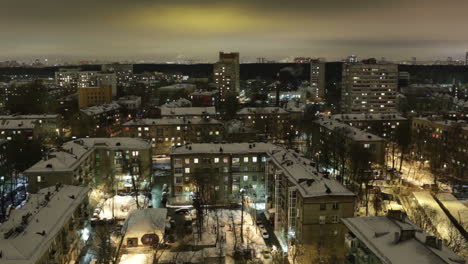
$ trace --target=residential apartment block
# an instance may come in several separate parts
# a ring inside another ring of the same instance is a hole
[[[347,263],[354,264],[363,264],[367,263],[384,264],[394,263],[403,264],[421,263],[422,264],[454,264],[465,263],[464,259],[458,256],[444,246],[441,240],[434,236],[427,234],[408,219],[405,214],[400,211],[389,211],[387,216],[358,217],[352,218],[343,218],[342,220],[349,232],[346,237],[346,241],[347,253],[346,252]]]
[[[402,116],[397,113],[377,113],[373,114],[369,113],[362,113],[358,114],[336,114],[331,117],[338,121],[345,123],[349,125],[374,134],[387,139],[394,139],[394,135],[395,137],[398,132],[407,132],[407,136],[409,135],[410,125],[410,120]]]
[[[52,186],[58,183],[72,185],[80,185],[87,186],[91,184],[96,186],[102,184],[107,185],[107,188],[122,191],[130,191],[132,187],[132,174],[143,186],[151,180],[151,173],[152,169],[151,158],[151,147],[149,143],[141,139],[129,138],[116,138],[86,138],[70,141],[65,143],[57,150],[48,154],[46,158],[38,162],[24,172],[28,179],[28,190],[33,193],[45,187]]]
[[[94,106],[89,107],[81,110],[71,122],[72,132],[72,136],[77,137],[84,137],[89,136],[94,137],[117,136],[121,133],[121,125],[123,117],[121,111],[122,109],[120,105],[115,102],[111,102],[113,103]]]
[[[343,65],[342,80],[342,112],[349,113],[369,113],[396,112],[396,97],[398,89],[398,65],[394,64],[378,64],[373,60],[370,59],[362,63],[346,63]]]
[[[464,121],[456,121],[444,119],[436,117],[422,117],[418,118],[413,118],[411,124],[412,134],[414,145],[413,152],[417,155],[419,159],[430,160],[433,168],[440,171],[440,176],[447,176],[453,179],[455,184],[466,184],[468,181],[468,124]]]
[[[371,155],[371,160],[377,164],[383,165],[385,160],[385,139],[373,134],[362,130],[331,118],[332,117],[324,118],[314,121],[314,128],[312,138],[313,145],[316,145],[316,152],[320,155],[325,155],[324,150],[332,147],[331,143],[338,144],[346,147],[346,151],[350,151],[355,146],[368,150]]]
[[[293,129],[290,118],[290,113],[282,108],[278,107],[246,107],[248,108],[243,108],[237,112],[237,117],[242,121],[243,121],[246,127],[255,129],[259,135],[261,134],[268,138],[275,139],[282,139],[286,138]]]
[[[230,93],[238,94],[240,90],[240,75],[239,52],[229,53],[219,52],[219,61],[213,65],[213,71],[214,80],[216,88],[219,92],[220,100],[223,101],[225,96]]]
[[[123,124],[124,130],[122,135],[129,137],[136,137],[145,139],[151,142],[153,149],[153,154],[169,154],[171,150],[174,146],[180,146],[189,143],[199,143],[220,142],[224,134],[224,128],[223,123],[215,119],[207,118],[197,118],[179,119],[134,119]]]
[[[88,193],[90,189],[86,187],[63,185],[58,185],[41,189],[36,193],[30,195],[26,203],[21,208],[12,210],[7,221],[0,226],[0,245],[1,251],[0,262],[6,264],[37,264],[60,263],[73,263],[78,260],[82,249],[89,236],[84,227],[86,217],[89,213],[88,202]]]
[[[194,118],[216,118],[217,115],[215,107],[173,107],[163,106],[160,108],[161,112],[161,118],[187,118],[185,119]]]
[[[305,158],[296,151],[281,149],[269,153],[267,161],[267,170],[266,183],[267,195],[266,212],[274,226],[275,233],[283,248],[292,256],[295,250],[304,252],[298,256],[298,263],[344,263],[344,237],[347,231],[339,220],[344,217],[352,217],[354,213],[355,195],[339,183],[318,171],[315,162]]]
[[[112,102],[112,86],[101,85],[103,86],[91,87],[78,87],[78,100],[79,108],[81,109],[97,105],[108,104]]]
[[[279,147],[269,143],[233,143],[221,144],[207,143],[205,144],[188,144],[174,148],[170,154],[172,174],[172,194],[176,202],[183,203],[191,202],[193,193],[199,193],[206,201],[214,203],[227,203],[239,200],[241,189],[248,190],[256,193],[257,200],[264,200],[265,190],[264,186],[265,178],[265,166],[268,152]]]

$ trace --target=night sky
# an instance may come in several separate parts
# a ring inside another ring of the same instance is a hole
[[[174,60],[178,58],[188,58],[200,60],[215,60],[219,50],[240,52],[243,60],[253,60],[260,56],[278,60],[298,56],[324,57],[330,60],[339,59],[351,54],[361,57],[384,57],[395,60],[406,59],[415,56],[419,59],[445,59],[448,55],[460,60],[468,48],[468,0],[269,0],[245,0],[231,1],[209,0],[76,0],[0,0],[0,60],[34,58],[74,58]]]

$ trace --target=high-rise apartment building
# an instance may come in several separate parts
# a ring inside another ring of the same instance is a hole
[[[395,64],[378,64],[375,59],[370,59],[359,63],[347,63],[343,65],[342,80],[342,112],[349,113],[372,113],[395,112],[396,104],[396,97],[398,86],[398,66]]]
[[[317,60],[313,60],[311,61],[310,70],[310,85],[312,89],[314,99],[324,98],[325,94],[325,63]]]
[[[224,97],[229,93],[234,93],[238,94],[240,89],[240,78],[239,53],[237,52],[229,53],[219,52],[219,61],[214,64],[214,81],[217,88],[219,90],[220,100],[224,102]]]

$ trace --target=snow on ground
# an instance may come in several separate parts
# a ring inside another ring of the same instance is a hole
[[[152,264],[153,262],[153,254],[145,254],[141,253],[139,254],[126,254],[122,255],[119,263],[122,264]]]
[[[216,243],[217,233],[219,233],[220,246],[222,244],[222,251],[226,256],[226,263],[234,263],[233,259],[235,246],[254,249],[257,258],[262,258],[261,253],[262,250],[267,247],[263,238],[261,230],[257,227],[254,219],[245,210],[243,215],[244,219],[243,231],[244,237],[244,244],[241,240],[241,210],[217,209],[219,210],[210,210],[205,218],[204,230],[201,242],[196,238],[192,243],[199,245],[212,245]],[[219,219],[220,232],[216,233],[217,224],[217,216]],[[193,230],[196,234],[196,229]]]
[[[98,219],[113,219],[112,208],[114,208],[114,217],[117,219],[126,219],[130,211],[137,209],[136,199],[135,196],[123,196],[117,195],[112,198],[107,199],[101,206],[101,209],[98,215]],[[148,204],[148,198],[142,195],[138,195],[138,202],[141,208]]]
[[[429,192],[412,192],[418,204],[425,210],[427,215],[434,218],[432,222],[435,226],[438,232],[442,237],[444,239],[450,240],[450,230],[456,231],[452,224],[450,220],[434,198],[432,196]]]

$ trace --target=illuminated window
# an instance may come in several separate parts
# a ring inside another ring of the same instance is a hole
[[[194,158],[194,163],[197,164],[199,163],[199,159],[198,158]]]
[[[249,162],[249,157],[244,157],[243,161],[245,162]]]
[[[249,179],[248,175],[244,175],[243,178],[244,181],[248,181],[248,177]]]
[[[214,163],[219,163],[219,158],[214,158]]]
[[[185,173],[190,173],[190,168],[185,168]]]
[[[256,163],[257,161],[257,157],[252,157],[252,162]]]

